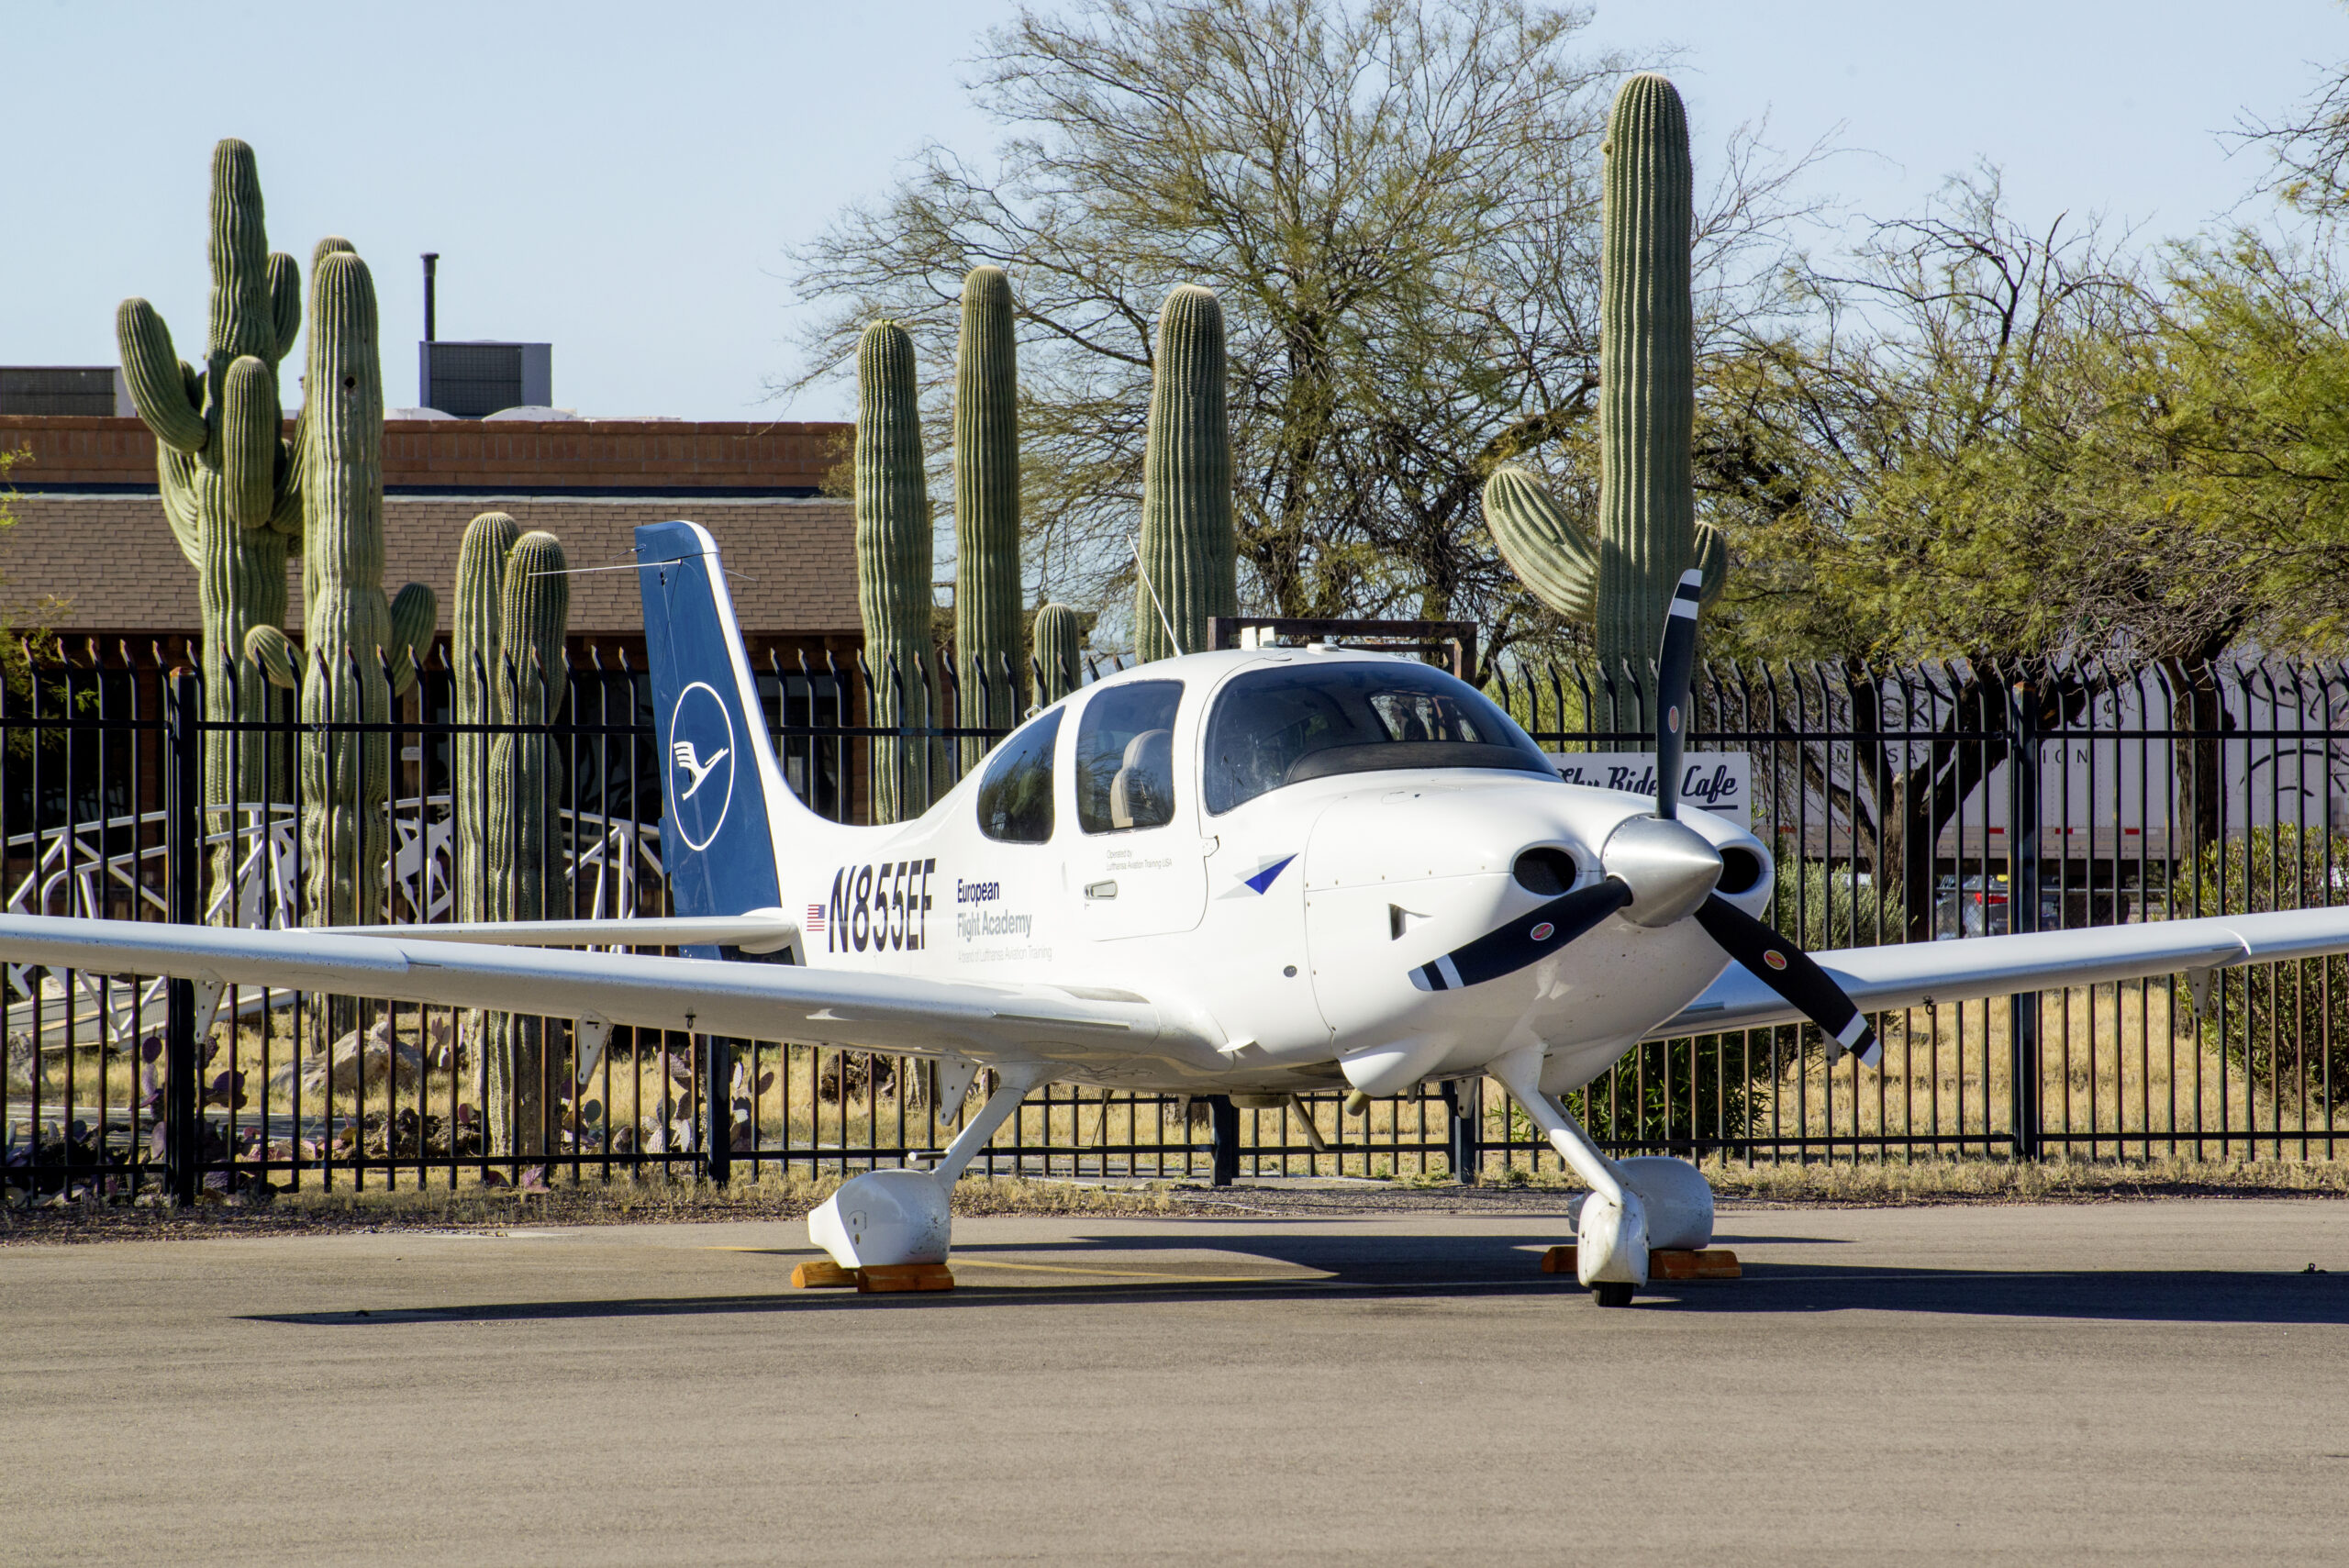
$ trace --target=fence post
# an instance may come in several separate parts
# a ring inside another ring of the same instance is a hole
[[[707,1180],[721,1187],[730,1181],[730,1074],[732,1041],[727,1037],[714,1035],[703,1036],[706,1077],[704,1093],[706,1167]]]
[[[1239,1166],[1239,1111],[1227,1095],[1206,1096],[1210,1114],[1210,1185],[1219,1187],[1230,1185],[1237,1177]]]
[[[2010,695],[2011,741],[2009,759],[2009,929],[2015,934],[2038,930],[2040,906],[2040,748],[2036,731],[2036,689],[2029,680],[2014,683]],[[2033,991],[2010,997],[2010,1117],[2016,1158],[2036,1160],[2042,1153],[2040,995]]]
[[[184,668],[173,672],[167,730],[166,874],[170,917],[174,924],[195,924],[199,921],[202,845],[198,828],[202,735],[197,727],[201,701],[196,675]],[[194,984],[189,979],[168,982],[165,1042],[165,1085],[166,1171],[171,1193],[178,1205],[193,1206],[198,1185]]]
[[[1480,1172],[1482,1147],[1482,1076],[1467,1080],[1447,1081],[1441,1087],[1450,1113],[1450,1162],[1454,1179],[1464,1184],[1476,1184]]]

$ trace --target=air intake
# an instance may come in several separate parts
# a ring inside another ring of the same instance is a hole
[[[420,343],[420,405],[460,417],[479,418],[512,407],[551,406],[551,344],[430,340]]]
[[[0,367],[0,415],[95,417],[122,417],[132,413],[115,366],[91,367]]]

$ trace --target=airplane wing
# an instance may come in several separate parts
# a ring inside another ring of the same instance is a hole
[[[799,934],[797,925],[776,909],[737,916],[622,917],[615,919],[459,922],[421,925],[308,928],[317,934],[383,940],[388,938],[442,942],[537,947],[732,946],[751,954],[778,951]]]
[[[1814,952],[1812,956],[1865,1013],[2177,973],[2200,974],[2242,963],[2298,960],[2349,951],[2349,906],[2230,916]],[[1805,1021],[1781,997],[1746,970],[1734,965],[1700,997],[1646,1038],[1657,1040]]]
[[[754,962],[729,962],[627,953],[570,951],[304,929],[266,930],[28,916],[0,916],[0,960],[98,973],[173,976],[208,984],[263,986],[580,1019],[591,1022],[929,1055],[960,1054],[980,1062],[1121,1062],[1147,1052],[1217,1066],[1221,1032],[1179,998],[1156,1001],[1131,992],[1094,986],[999,985]],[[649,921],[607,923],[606,941],[660,940]]]

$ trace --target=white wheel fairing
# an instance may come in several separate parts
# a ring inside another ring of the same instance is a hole
[[[948,1195],[930,1173],[907,1169],[872,1171],[850,1180],[808,1216],[810,1239],[843,1268],[944,1262],[951,1246],[951,1207]]]

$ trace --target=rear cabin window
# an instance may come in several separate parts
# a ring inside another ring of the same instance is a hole
[[[976,795],[979,829],[990,839],[1013,843],[1044,843],[1052,839],[1054,825],[1052,797],[1053,769],[1052,756],[1063,710],[1056,708],[1008,739],[988,761]]]
[[[1179,681],[1147,681],[1100,689],[1086,704],[1079,720],[1075,750],[1076,792],[1079,826],[1085,834],[1099,834],[1160,827],[1174,820],[1175,795],[1172,729],[1184,689]]]

